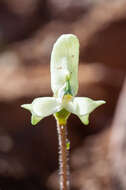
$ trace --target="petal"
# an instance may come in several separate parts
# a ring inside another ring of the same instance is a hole
[[[83,97],[76,97],[78,98],[73,98],[73,100],[64,105],[65,109],[66,109],[70,112],[75,114],[79,116],[79,117],[85,115],[89,114],[98,107],[103,104],[105,104],[105,101],[101,100],[95,101],[91,99],[86,97],[82,98]]]
[[[58,99],[57,99],[53,97],[40,97],[42,98],[38,98],[34,99],[32,103],[30,104],[25,104],[21,105],[21,107],[30,111],[32,115],[31,117],[31,121],[32,125],[35,125],[41,120],[45,117],[55,113],[56,112],[60,111],[62,108],[61,103],[59,103]]]
[[[32,125],[36,125],[41,119],[42,121],[42,117],[39,117],[33,114],[32,104],[25,104],[21,105],[21,107],[31,112],[32,113],[31,120]]]
[[[32,110],[33,114],[39,117],[43,117],[41,118],[48,116],[61,110],[62,106],[61,105],[57,99],[53,97],[43,97],[39,98],[34,99],[33,103],[32,101]]]
[[[72,95],[74,96],[77,94],[78,88],[78,68],[79,50],[79,42],[76,36],[71,34],[65,34],[58,38],[58,39],[54,45],[53,48],[51,56],[51,87],[53,92],[56,97],[60,88],[61,89],[64,85],[67,79],[69,78],[72,91]]]

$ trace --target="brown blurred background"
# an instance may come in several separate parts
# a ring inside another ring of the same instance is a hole
[[[35,127],[30,124],[30,113],[20,108],[21,104],[31,102],[33,98],[40,96],[52,96],[50,85],[50,72],[49,70],[50,56],[53,44],[60,35],[64,33],[72,33],[77,35],[80,41],[79,88],[78,96],[87,96],[94,99],[102,99],[107,101],[107,104],[99,108],[91,114],[89,126],[84,126],[74,114],[69,118],[68,125],[69,138],[71,142],[70,158],[71,172],[71,190],[126,190],[126,82],[125,78],[126,74],[126,0],[28,0],[1,0],[0,3],[0,190],[54,190],[58,189],[58,181],[57,177],[58,165],[58,147],[56,127],[54,118],[50,117],[46,118]]]

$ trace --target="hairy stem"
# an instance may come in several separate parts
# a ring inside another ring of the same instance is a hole
[[[69,190],[69,186],[70,182],[69,177],[69,172],[68,157],[68,153],[67,142],[68,144],[67,135],[67,129],[66,125],[60,125],[57,121],[58,141],[59,139],[59,167],[60,183],[60,190]]]

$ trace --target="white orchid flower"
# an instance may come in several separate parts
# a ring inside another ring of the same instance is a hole
[[[31,121],[33,125],[35,125],[41,120],[45,117],[50,116],[48,115],[54,114],[56,118],[60,119],[60,122],[65,122],[65,121],[71,113],[77,115],[84,124],[88,124],[89,122],[88,118],[90,113],[99,106],[105,103],[105,101],[101,100],[95,101],[87,97],[75,97],[78,91],[78,71],[79,49],[79,42],[76,36],[72,34],[66,34],[60,36],[54,45],[53,48],[51,56],[51,86],[54,96],[52,97],[42,97],[34,99],[32,103],[30,104],[25,104],[20,107],[22,107],[30,111],[32,115],[32,117]]]

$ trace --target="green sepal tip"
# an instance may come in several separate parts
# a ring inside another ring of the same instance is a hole
[[[31,119],[31,123],[32,125],[36,125],[41,119],[42,121],[42,117],[39,117],[32,114]]]
[[[89,114],[86,115],[78,117],[80,118],[80,119],[83,124],[88,125],[89,123]]]

